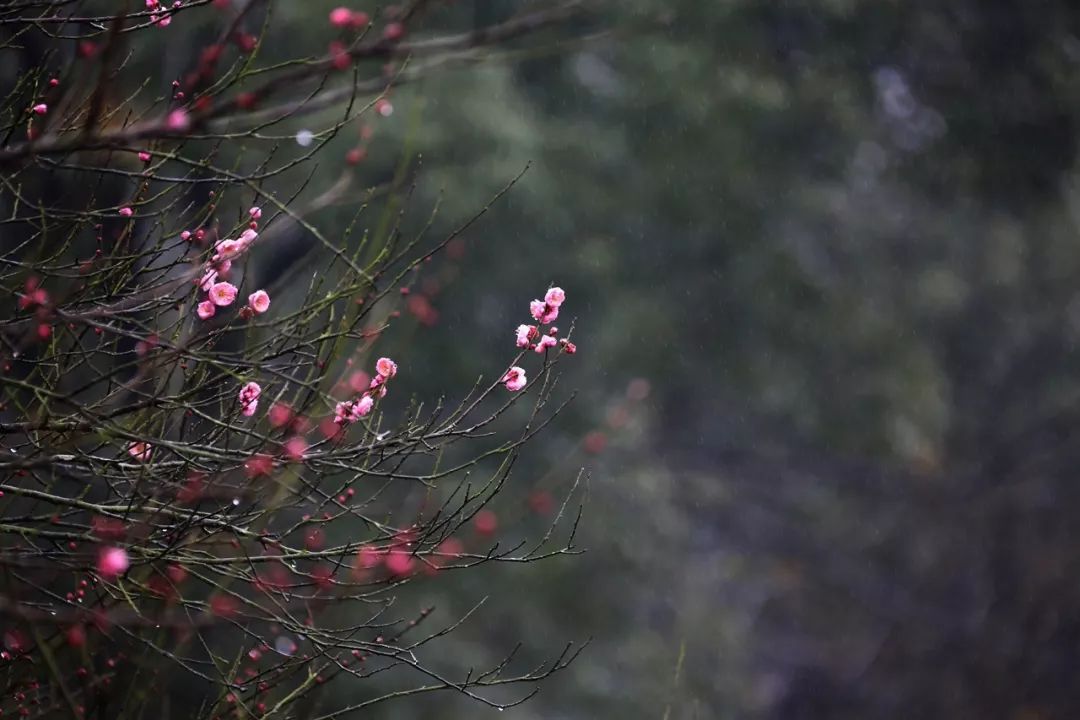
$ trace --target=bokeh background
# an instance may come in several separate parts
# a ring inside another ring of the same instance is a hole
[[[579,353],[564,364],[559,394],[576,399],[530,448],[496,505],[501,543],[542,533],[556,504],[586,470],[581,555],[523,567],[489,566],[415,591],[449,620],[486,598],[483,608],[441,646],[448,667],[489,664],[520,640],[526,661],[554,656],[566,641],[593,638],[586,652],[528,703],[499,715],[517,720],[597,718],[672,720],[683,718],[1070,718],[1080,716],[1080,493],[1076,471],[1080,457],[1080,192],[1080,6],[1065,0],[870,1],[621,0],[596,3],[568,23],[432,71],[392,92],[392,113],[367,112],[330,142],[302,199],[318,195],[343,172],[353,173],[355,197],[406,173],[416,179],[404,227],[420,229],[439,202],[430,235],[445,235],[480,209],[528,164],[525,177],[438,260],[416,277],[382,349],[400,359],[402,386],[423,400],[456,395],[505,366],[529,301],[553,283],[568,291],[561,326],[572,320]],[[265,60],[322,51],[333,34],[326,21],[332,1],[278,2],[260,52]],[[211,13],[187,13],[161,34],[163,46],[135,48],[142,79],[179,77],[220,30]],[[411,36],[467,31],[546,4],[527,0],[437,1]],[[372,717],[475,718],[498,713],[447,694],[378,708]],[[342,234],[357,208],[341,202],[312,216],[323,232]],[[268,278],[298,272],[284,247],[256,258]],[[321,129],[341,115],[328,110],[277,129],[285,140],[302,128]],[[354,701],[376,693],[375,681],[335,689]],[[354,167],[345,160],[356,146],[366,154]]]

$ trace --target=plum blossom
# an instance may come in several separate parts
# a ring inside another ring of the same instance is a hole
[[[244,251],[258,237],[258,233],[254,230],[250,228],[246,228],[241,234],[237,241],[240,245],[238,252]]]
[[[520,348],[525,348],[529,347],[531,342],[538,334],[538,330],[536,326],[523,324],[518,326],[516,333],[516,346]]]
[[[42,115],[46,114],[48,111],[48,105],[44,103],[40,103],[33,106],[32,110],[35,114]]]
[[[560,342],[563,346],[565,353],[571,355],[576,353],[577,351],[576,345],[572,342],[564,338]]]
[[[261,394],[261,386],[257,383],[253,381],[248,381],[241,389],[238,397],[241,408],[241,413],[247,417],[254,415],[257,409],[258,401]]]
[[[187,130],[190,126],[190,118],[187,112],[183,109],[177,109],[170,112],[166,119],[166,125],[169,130],[177,132],[182,132]]]
[[[138,441],[130,444],[128,448],[128,453],[137,460],[145,462],[149,460],[151,455],[152,447],[149,443]]]
[[[345,7],[337,7],[332,10],[329,15],[330,24],[336,27],[347,27],[351,25],[353,21],[353,11]]]
[[[252,220],[259,220],[262,215],[262,209],[256,206],[249,209],[249,215]]]
[[[138,152],[138,157],[143,163],[151,161],[151,156],[149,152],[143,151]]]
[[[397,372],[397,364],[392,360],[385,357],[381,357],[376,362],[376,370],[379,376],[386,378],[390,378],[395,376]]]
[[[334,423],[341,425],[358,421],[371,412],[374,402],[370,395],[365,395],[357,400],[351,401],[339,402],[335,407],[335,412]]]
[[[217,282],[218,274],[219,274],[217,270],[210,269],[205,272],[199,282],[200,289],[208,292],[213,285]]]
[[[565,291],[559,287],[551,287],[545,295],[544,302],[551,307],[558,308],[565,300]]]
[[[216,312],[216,306],[211,301],[207,300],[199,303],[196,309],[197,316],[202,320],[206,320],[214,316]]]
[[[299,462],[303,460],[305,454],[308,449],[308,444],[304,438],[300,436],[294,436],[284,443],[284,453],[292,462]]]
[[[357,392],[361,392],[369,387],[370,378],[366,372],[357,370],[351,374],[348,381],[350,388]]]
[[[97,567],[99,573],[103,578],[111,580],[117,578],[129,568],[130,564],[129,558],[127,553],[123,548],[115,547],[109,547],[102,550],[99,556]]]
[[[387,569],[392,575],[398,576],[407,575],[412,570],[414,562],[414,558],[408,550],[395,548],[386,553],[384,561]]]
[[[385,384],[387,377],[380,375],[376,375],[371,381],[369,387],[371,391],[380,398],[384,397],[387,392],[387,388]]]
[[[260,289],[248,296],[248,306],[255,312],[261,314],[266,312],[270,305],[270,298],[268,294],[265,290]]]
[[[501,381],[507,389],[513,392],[519,391],[527,384],[527,380],[525,372],[521,367],[513,366],[505,373]]]
[[[240,253],[244,248],[243,244],[238,240],[224,239],[215,244],[215,254],[212,256],[215,261],[231,259]]]
[[[223,307],[230,305],[235,301],[237,293],[237,288],[229,282],[217,282],[211,286],[208,292],[209,298],[215,305]]]
[[[288,405],[284,403],[275,403],[271,408],[269,412],[269,420],[272,427],[281,427],[289,424],[293,422],[294,416],[292,408]]]
[[[555,320],[558,316],[559,308],[548,304],[544,301],[540,300],[533,300],[530,304],[530,312],[531,316],[542,324],[548,324]]]
[[[535,352],[542,353],[549,347],[554,347],[557,343],[555,337],[548,335],[544,335],[539,340],[535,348]]]
[[[124,217],[131,217],[133,214],[133,209],[125,206],[118,210],[119,214]]]

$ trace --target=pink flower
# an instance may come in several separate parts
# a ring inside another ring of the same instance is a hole
[[[513,366],[506,372],[501,381],[504,383],[507,389],[513,392],[521,390],[527,383],[526,375],[524,370],[517,366]]]
[[[394,548],[387,553],[385,557],[385,564],[388,571],[393,575],[398,576],[407,575],[412,569],[414,560],[410,552],[406,550]]]
[[[133,214],[133,209],[129,207],[121,207],[118,212],[121,216],[126,217],[131,217]]]
[[[145,462],[149,460],[151,455],[152,447],[149,443],[139,441],[129,444],[128,451],[131,456],[137,460]]]
[[[248,300],[248,304],[255,312],[260,314],[266,312],[270,305],[270,299],[266,291],[261,289],[249,295]]]
[[[270,475],[274,467],[274,461],[271,456],[263,453],[258,453],[248,458],[245,462],[245,472],[249,478],[254,478],[266,475]]]
[[[185,230],[181,232],[180,237],[182,240],[186,241],[190,239],[192,234],[190,231]]]
[[[370,377],[363,371],[355,371],[350,376],[349,381],[349,385],[351,389],[357,392],[361,392],[369,387]]]
[[[293,462],[299,462],[303,460],[308,447],[306,440],[300,436],[295,436],[286,441],[284,448],[285,455]]]
[[[44,103],[40,103],[33,106],[32,110],[35,114],[42,115],[46,114],[48,111],[48,105]]]
[[[369,387],[377,397],[381,398],[385,396],[387,392],[385,384],[387,377],[380,375],[376,375],[371,381]]]
[[[230,305],[235,301],[237,293],[237,288],[229,282],[217,282],[211,286],[208,292],[209,298],[215,305],[224,307]]]
[[[170,131],[181,132],[186,131],[190,126],[190,118],[187,112],[183,109],[175,109],[166,117],[166,126]]]
[[[239,393],[239,399],[242,414],[247,417],[253,416],[256,411],[259,398],[261,394],[261,386],[257,383],[253,381],[248,381],[241,389]]]
[[[383,377],[388,378],[394,377],[397,372],[397,364],[389,358],[383,357],[376,360],[376,369],[378,374]]]
[[[382,553],[377,547],[366,545],[358,549],[356,565],[358,569],[370,569],[376,567],[379,563],[380,556]]]
[[[145,4],[148,9],[153,9],[157,7],[159,3],[159,0],[146,0]]]
[[[130,565],[128,555],[123,548],[115,547],[109,547],[102,550],[99,556],[97,568],[100,575],[104,578],[110,580],[115,579],[126,571]]]
[[[534,300],[530,302],[530,313],[533,318],[539,321],[544,316],[546,308],[544,301],[538,300]]]
[[[201,290],[208,292],[213,285],[217,282],[218,272],[212,269],[206,271],[198,283]]]
[[[357,400],[351,401],[339,402],[335,407],[335,413],[334,422],[339,425],[343,425],[349,423],[358,421],[363,417],[370,413],[374,403],[373,399],[369,395],[365,395]]]
[[[575,354],[577,351],[576,345],[572,342],[565,339],[560,340],[560,342],[563,345],[565,354]]]
[[[151,154],[145,151],[138,152],[138,157],[143,163],[151,161]]]
[[[292,422],[293,418],[293,413],[292,409],[289,405],[282,403],[275,403],[271,408],[269,412],[269,420],[272,427],[282,427]]]
[[[533,300],[530,304],[530,312],[533,318],[543,324],[547,324],[555,320],[558,316],[558,306],[554,306],[543,301],[539,300]]]
[[[240,245],[240,249],[241,251],[247,248],[258,236],[258,234],[255,230],[248,228],[243,231],[237,241]]]
[[[330,12],[329,16],[329,20],[332,25],[336,27],[347,27],[351,25],[353,21],[353,13],[350,9],[343,7],[337,7]]]
[[[198,317],[203,320],[206,320],[214,316],[216,312],[216,307],[211,301],[207,300],[208,301],[203,301],[198,304],[196,310]]]
[[[545,295],[544,302],[551,307],[558,308],[565,300],[565,292],[560,287],[553,287],[548,289],[547,293]]]
[[[516,334],[516,346],[520,348],[525,348],[529,347],[531,339],[537,335],[538,333],[536,326],[522,324],[517,327]]]
[[[172,21],[172,14],[165,14],[161,19],[156,22],[159,27],[166,27],[170,25]]]
[[[539,340],[535,348],[535,352],[542,353],[549,347],[555,346],[557,343],[556,339],[550,335],[544,335]]]
[[[257,207],[253,207],[249,209],[249,216],[254,220],[258,220],[261,218],[262,214],[261,208]]]
[[[238,240],[224,239],[215,244],[215,253],[213,257],[214,260],[220,260],[229,259],[239,254],[244,248],[243,244]]]

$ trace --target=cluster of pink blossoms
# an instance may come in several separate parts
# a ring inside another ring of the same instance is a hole
[[[215,244],[214,253],[202,277],[198,282],[200,289],[207,293],[207,299],[197,304],[196,313],[200,319],[206,320],[214,316],[218,307],[226,307],[235,302],[239,289],[225,279],[231,268],[232,260],[244,252],[259,235],[254,229],[249,228],[244,230],[238,239],[224,239]],[[270,297],[266,291],[260,289],[249,295],[247,305],[240,313],[246,316],[264,313],[269,309]],[[249,212],[252,218],[256,219],[261,216],[261,210],[253,207]]]
[[[334,418],[333,422],[339,426],[358,421],[369,413],[373,407],[375,398],[381,398],[385,396],[387,391],[387,382],[397,374],[397,364],[389,358],[383,357],[376,361],[376,374],[371,380],[368,388],[358,397],[348,401],[339,402],[335,407]]]
[[[543,330],[537,325],[521,324],[515,331],[517,348],[530,349],[541,355],[549,348],[561,345],[567,354],[575,354],[576,346],[566,338],[556,339],[558,328],[553,326]],[[542,325],[551,324],[558,316],[559,310],[566,297],[564,290],[558,287],[552,287],[547,291],[543,300],[533,300],[530,304],[530,312],[533,318]],[[521,367],[513,366],[504,375],[501,380],[509,391],[515,392],[523,388],[527,383],[525,371]]]
[[[165,7],[157,0],[145,0],[146,8],[151,11],[150,21],[161,27],[167,27],[172,22],[172,15],[168,13]],[[172,5],[172,9],[177,9],[182,5],[181,0],[175,0]]]

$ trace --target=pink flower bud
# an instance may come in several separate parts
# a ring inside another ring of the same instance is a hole
[[[198,317],[203,320],[206,320],[214,316],[216,312],[216,307],[211,301],[207,300],[208,301],[203,301],[198,304],[196,310]]]
[[[35,114],[40,115],[45,115],[48,111],[48,105],[44,103],[40,103],[33,106],[32,110]]]

